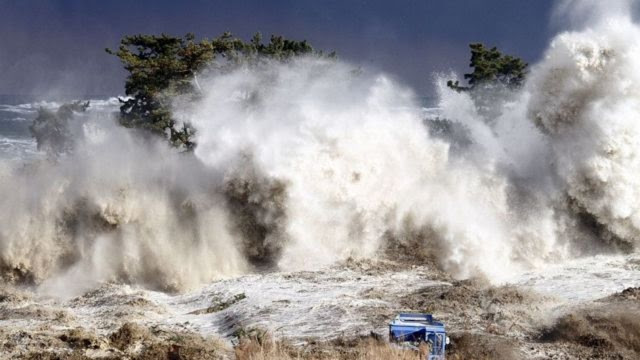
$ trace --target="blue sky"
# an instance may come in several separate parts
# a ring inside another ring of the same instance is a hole
[[[388,73],[427,97],[432,91],[431,81],[433,72],[466,71],[468,60],[468,42],[483,42],[533,62],[540,58],[554,30],[549,23],[554,0],[421,0],[384,1],[374,0],[335,0],[207,1],[201,0],[183,1],[139,0],[135,1],[59,0],[46,1],[24,0],[0,0],[0,94],[44,94],[55,92],[70,94],[117,94],[123,92],[124,73],[118,61],[104,52],[104,47],[115,47],[122,35],[136,33],[166,33],[180,35],[191,31],[200,36],[214,37],[225,31],[247,38],[259,30],[264,35],[279,34],[298,39],[307,39],[316,48],[336,51],[341,59]]]

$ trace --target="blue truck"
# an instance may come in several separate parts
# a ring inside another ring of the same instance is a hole
[[[444,324],[435,320],[431,314],[403,313],[399,313],[389,325],[389,333],[390,341],[395,342],[407,342],[417,344],[424,342],[428,344],[430,349],[427,360],[444,360],[446,346],[449,342],[449,338],[446,336],[446,332]]]

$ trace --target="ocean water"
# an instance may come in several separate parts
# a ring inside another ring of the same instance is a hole
[[[525,86],[515,90],[486,88],[480,103],[473,93],[451,91],[443,78],[437,78],[438,101],[429,109],[413,90],[382,73],[367,71],[354,77],[351,64],[311,58],[218,74],[201,80],[201,97],[193,103],[172,102],[175,119],[194,125],[197,148],[188,157],[159,138],[147,139],[116,124],[109,113],[118,111],[118,98],[104,97],[91,100],[89,115],[74,122],[74,150],[50,163],[45,161],[27,169],[10,169],[0,176],[0,217],[1,263],[16,278],[36,283],[50,295],[79,294],[107,282],[141,286],[150,291],[188,294],[225,279],[249,279],[269,263],[272,272],[318,271],[351,258],[376,259],[387,244],[438,251],[434,264],[458,280],[484,275],[494,284],[516,284],[575,303],[591,301],[640,284],[637,251],[622,253],[618,249],[636,249],[640,243],[640,125],[640,96],[628,88],[640,75],[635,59],[640,51],[640,27],[627,18],[615,15],[585,31],[563,33],[554,38],[543,60],[532,68]],[[64,102],[10,96],[0,99],[0,148],[3,161],[27,162],[41,156],[28,130],[39,109],[54,109]],[[447,118],[440,135],[434,136],[426,117]]]
[[[233,74],[211,82],[208,96],[186,115],[198,129],[199,149],[188,159],[165,146],[149,147],[121,126],[101,128],[102,136],[87,130],[83,150],[50,167],[44,163],[26,174],[18,172],[4,179],[0,240],[5,241],[4,262],[28,269],[39,279],[36,301],[41,307],[66,310],[85,327],[108,331],[117,329],[122,311],[134,307],[133,321],[229,337],[238,326],[267,328],[278,336],[301,340],[307,337],[329,338],[371,329],[384,334],[384,321],[399,308],[397,299],[422,287],[447,285],[432,278],[428,264],[394,272],[359,272],[333,265],[348,257],[375,258],[383,236],[393,230],[401,236],[427,227],[440,234],[442,267],[460,279],[485,274],[498,285],[513,284],[553,298],[541,311],[545,316],[587,303],[640,284],[638,253],[620,254],[609,251],[581,257],[566,250],[566,239],[583,234],[556,220],[572,216],[565,207],[554,207],[555,195],[541,184],[522,183],[513,173],[536,180],[538,168],[529,159],[547,154],[512,142],[513,138],[535,145],[541,134],[526,122],[529,94],[522,94],[521,105],[505,104],[505,116],[490,129],[474,111],[463,112],[470,100],[459,93],[445,93],[437,108],[427,108],[382,75],[356,79],[346,84],[340,82],[347,68],[332,69],[322,77],[307,68],[318,65],[302,63],[298,67],[274,69],[281,82],[262,89],[264,74]],[[240,232],[227,232],[238,214],[224,205],[225,183],[216,183],[217,179],[234,177],[251,185],[257,224],[269,229],[270,241],[283,241],[278,267],[264,273],[247,266],[248,249]],[[0,162],[13,161],[26,163],[45,155],[39,152],[28,128],[40,108],[55,109],[64,102],[14,97],[0,98]],[[431,139],[423,119],[442,116],[457,119],[469,129],[475,146],[450,153],[446,139]],[[227,97],[244,91],[250,83],[267,99],[250,112]],[[93,124],[110,119],[102,115],[118,111],[117,97],[90,99]],[[508,201],[515,186],[544,201],[519,204]],[[72,265],[54,263],[51,250],[83,255]],[[33,328],[39,323],[28,319],[0,320],[2,327]],[[280,199],[272,186],[278,179],[286,179],[288,196]],[[243,152],[252,149],[254,168],[243,173]],[[84,225],[70,230],[59,227],[62,215]],[[211,313],[201,313],[214,302],[230,302],[229,308]],[[595,247],[600,241],[591,238],[577,241]],[[577,143],[583,138],[568,136],[561,140]],[[285,211],[287,223],[282,226],[279,211]],[[419,222],[414,230],[405,218]],[[575,186],[570,178],[562,191]],[[59,243],[68,234],[80,234]],[[519,133],[508,126],[520,126]]]
[[[45,100],[34,96],[24,95],[0,95],[0,159],[14,161],[22,162],[37,158],[43,154],[37,150],[37,145],[29,130],[29,126],[37,116],[39,109],[43,109],[56,110],[61,104],[79,100],[86,101],[90,101],[92,111],[99,111],[108,112],[117,110],[119,102],[117,97],[101,96],[94,96],[83,98],[74,98],[70,97],[52,100]]]
[[[36,144],[29,131],[29,126],[37,115],[37,106],[30,97],[22,96],[12,96],[2,95],[0,98],[0,158],[5,159],[21,159],[36,156],[37,152]]]

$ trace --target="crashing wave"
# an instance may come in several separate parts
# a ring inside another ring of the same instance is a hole
[[[560,34],[551,45],[544,60],[533,68],[526,86],[496,100],[491,111],[479,111],[470,94],[454,92],[439,82],[438,122],[425,123],[425,112],[412,92],[381,74],[352,70],[352,66],[335,60],[297,59],[285,64],[270,63],[200,80],[202,99],[193,105],[175,104],[174,113],[197,128],[195,154],[180,154],[163,143],[140,138],[140,134],[120,127],[106,111],[90,111],[79,126],[73,152],[53,161],[40,160],[21,167],[2,162],[0,169],[0,274],[5,280],[39,284],[52,290],[72,282],[83,288],[97,281],[123,281],[165,290],[181,290],[218,278],[264,269],[296,270],[321,267],[349,257],[393,256],[394,250],[417,256],[414,261],[430,261],[460,279],[483,274],[498,283],[521,271],[589,251],[610,251],[626,244],[626,251],[637,244],[640,226],[640,181],[635,175],[640,169],[640,100],[636,86],[640,79],[636,60],[640,54],[640,32],[628,17],[610,17],[585,30]],[[113,109],[116,99],[93,107]]]

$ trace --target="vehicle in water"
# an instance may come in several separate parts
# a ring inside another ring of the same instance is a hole
[[[446,347],[449,343],[444,324],[434,319],[431,314],[405,313],[399,313],[389,325],[389,333],[390,341],[410,343],[414,345],[425,343],[429,346],[428,360],[444,360]]]

